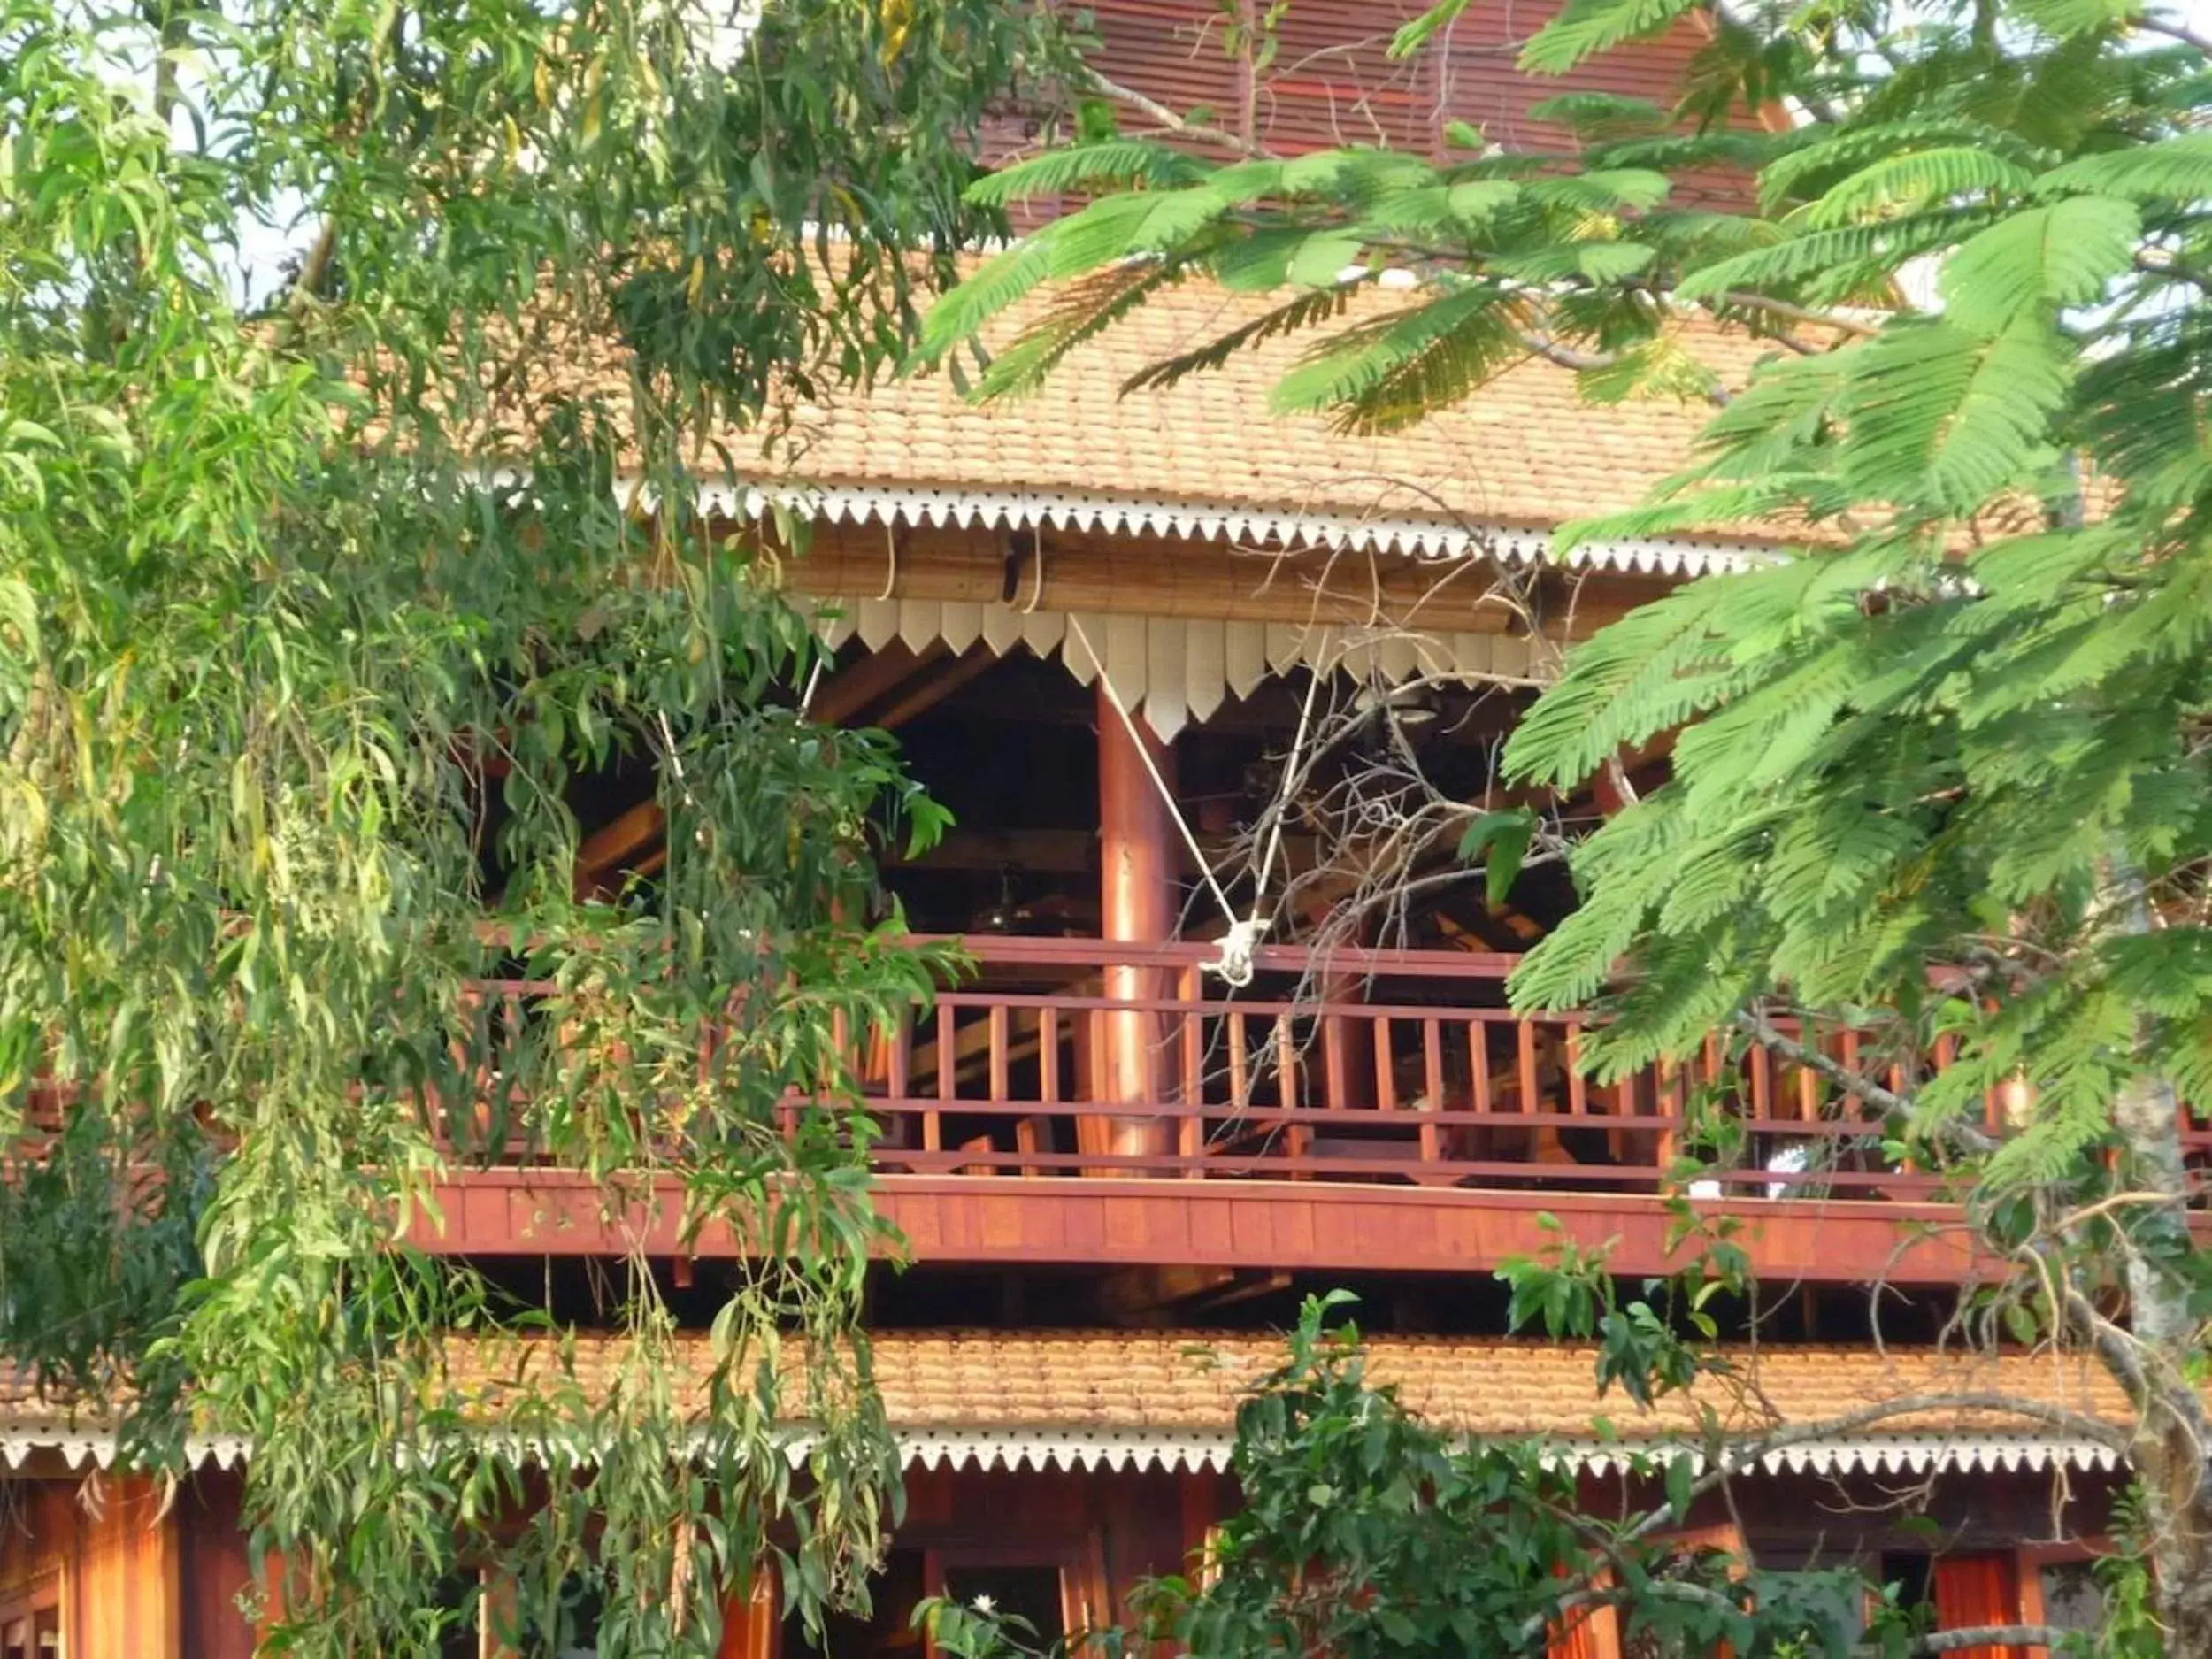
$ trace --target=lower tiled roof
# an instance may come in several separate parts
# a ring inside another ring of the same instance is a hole
[[[1599,1417],[1624,1439],[1696,1433],[1709,1407],[1731,1432],[1833,1419],[1877,1403],[1933,1394],[2006,1394],[2124,1425],[2130,1415],[2124,1393],[2104,1372],[2073,1357],[1821,1346],[1739,1350],[1730,1355],[1734,1371],[1640,1409],[1617,1390],[1601,1400],[1595,1386],[1596,1349],[1583,1345],[1464,1338],[1374,1337],[1365,1344],[1371,1380],[1396,1386],[1408,1407],[1437,1425],[1476,1435],[1589,1437]],[[1240,1399],[1285,1356],[1280,1340],[1254,1333],[1095,1331],[1022,1333],[954,1330],[880,1333],[872,1342],[875,1371],[891,1422],[904,1428],[1055,1426],[1071,1430],[1220,1432],[1232,1427]],[[2005,1426],[2003,1414],[1943,1409],[1885,1419],[1880,1432],[1923,1433]],[[617,1344],[586,1341],[577,1348],[580,1377],[593,1390],[616,1386],[624,1355]],[[535,1361],[511,1350],[472,1361],[474,1372],[509,1375]],[[702,1376],[705,1353],[686,1346]]]
[[[1619,1448],[1672,1441],[1701,1444],[1708,1415],[1739,1442],[1783,1428],[1801,1432],[1764,1457],[1769,1470],[2115,1466],[2129,1403],[2111,1378],[2078,1357],[1839,1347],[1769,1348],[1731,1354],[1732,1371],[1645,1409],[1595,1389],[1596,1350],[1586,1346],[1480,1339],[1377,1337],[1366,1344],[1371,1380],[1396,1387],[1409,1408],[1440,1427],[1479,1437],[1546,1437],[1583,1463],[1601,1469],[1619,1462]],[[873,1339],[874,1364],[889,1419],[912,1462],[1010,1467],[1225,1466],[1239,1402],[1285,1356],[1279,1340],[1258,1334],[1092,1331],[1008,1333],[979,1331],[890,1332]],[[0,1403],[0,1467],[19,1465],[35,1451],[59,1452],[70,1463],[111,1461],[115,1443],[103,1423],[20,1394]],[[456,1344],[451,1378],[463,1393],[483,1397],[550,1368],[556,1350],[544,1341]],[[635,1355],[617,1339],[586,1335],[572,1346],[579,1383],[595,1398],[616,1392]],[[681,1337],[675,1346],[680,1404],[701,1410],[710,1363],[703,1338]],[[2027,1411],[1953,1401],[1873,1421],[1847,1421],[1871,1407],[1937,1394],[1992,1396],[2031,1403]],[[210,1437],[198,1452],[226,1464],[250,1449],[232,1437]]]

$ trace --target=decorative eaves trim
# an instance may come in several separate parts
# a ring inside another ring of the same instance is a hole
[[[1532,565],[1550,557],[1550,532],[1492,523],[1281,510],[1064,491],[1002,491],[952,487],[821,486],[744,481],[703,485],[698,504],[707,512],[728,518],[757,518],[774,508],[830,522],[1035,530],[1039,526],[1115,534],[1148,533],[1187,538],[1402,555],[1439,560],[1487,556],[1502,562]],[[1568,567],[1687,578],[1717,572],[1747,570],[1780,557],[1773,549],[1662,537],[1583,542],[1564,557]],[[636,492],[634,480],[623,487],[626,502]]]
[[[1226,1471],[1233,1445],[1232,1434],[1168,1430],[937,1425],[896,1431],[906,1467],[931,1470],[1031,1471]],[[1765,1455],[1756,1466],[1763,1473],[1880,1474],[2072,1470],[2112,1471],[2120,1463],[2110,1447],[2072,1437],[1985,1432],[1866,1436],[1802,1442]],[[19,1471],[37,1455],[54,1455],[71,1471],[111,1468],[118,1455],[116,1437],[107,1432],[18,1425],[0,1426],[0,1471]],[[1558,1440],[1551,1452],[1556,1462],[1601,1477],[1630,1471],[1638,1460],[1666,1455],[1674,1447],[1663,1440],[1632,1443]],[[248,1443],[238,1436],[202,1436],[186,1440],[188,1465],[230,1469],[248,1456]],[[796,1464],[806,1455],[806,1437],[795,1435],[788,1450]],[[1701,1472],[1706,1458],[1693,1448],[1693,1465]]]
[[[1188,723],[1209,719],[1228,696],[1248,696],[1264,677],[1302,666],[1321,673],[1343,672],[1360,681],[1377,674],[1393,685],[1420,676],[1473,683],[1541,684],[1549,670],[1526,638],[1502,634],[1444,633],[1194,618],[1151,618],[1128,613],[1072,613],[1052,610],[973,602],[840,597],[824,602],[820,634],[833,649],[856,636],[872,652],[896,640],[917,652],[940,641],[956,655],[980,642],[999,657],[1022,646],[1041,659],[1056,656],[1077,683],[1089,686],[1103,672],[1125,707],[1141,714],[1162,741],[1171,741]]]

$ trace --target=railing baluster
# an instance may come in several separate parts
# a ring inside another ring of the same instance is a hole
[[[1565,1048],[1568,1073],[1569,1109],[1573,1115],[1588,1115],[1587,1083],[1581,1070],[1580,1058],[1582,1026],[1580,1021],[1569,1021],[1565,1032]]]
[[[1427,1016],[1422,1021],[1423,1056],[1425,1083],[1423,1109],[1431,1115],[1447,1109],[1443,1073],[1441,1022],[1436,1016]],[[1419,1133],[1420,1159],[1425,1165],[1438,1163],[1440,1154],[1440,1133],[1435,1123],[1425,1123]]]
[[[1038,1038],[1039,1093],[1041,1102],[1049,1107],[1060,1100],[1058,1010],[1048,1004],[1039,1008]],[[1048,1142],[1046,1149],[1057,1152],[1059,1115],[1048,1110],[1026,1122],[1035,1126],[1035,1133]],[[1056,1171],[1027,1165],[1024,1171],[1025,1175],[1051,1174]]]
[[[936,1097],[941,1102],[954,1100],[956,1078],[957,1018],[955,1009],[941,1000],[936,1010],[935,1033]],[[936,1109],[924,1112],[923,1129],[924,1150],[933,1153],[942,1149],[942,1113]]]
[[[1494,1102],[1487,1042],[1487,1022],[1478,1018],[1468,1021],[1471,1054],[1471,1080],[1475,1108],[1478,1112],[1486,1114],[1494,1110]]]
[[[1332,1011],[1324,1013],[1319,1022],[1323,1063],[1323,1106],[1333,1110],[1348,1104],[1349,1082],[1343,1016]]]
[[[905,1102],[910,1095],[913,1018],[911,1007],[900,1009],[887,1034],[887,1093],[896,1118],[885,1124],[885,1137],[895,1144],[904,1144],[911,1130],[911,1118]]]
[[[1387,1014],[1377,1014],[1371,1019],[1372,1029],[1371,1037],[1376,1104],[1380,1110],[1395,1110],[1399,1105],[1394,1057],[1392,1052],[1392,1019]]]
[[[1188,1165],[1182,1173],[1194,1179],[1203,1175],[1202,1164],[1203,1123],[1197,1112],[1203,1101],[1203,1038],[1202,1015],[1203,987],[1200,969],[1194,964],[1186,967],[1180,976],[1181,1073],[1181,1103],[1187,1114],[1179,1122],[1178,1141],[1179,1154]]]
[[[987,1011],[988,1077],[988,1099],[1002,1102],[1010,1097],[1010,1010],[1005,1003],[993,1003]]]
[[[1230,1076],[1230,1106],[1240,1113],[1250,1107],[1249,1052],[1246,1015],[1240,1010],[1233,1010],[1227,1016]]]
[[[1275,1021],[1276,1062],[1281,1105],[1286,1110],[1300,1107],[1299,1071],[1295,1036],[1289,1015],[1279,1015]],[[1303,1160],[1310,1151],[1311,1132],[1308,1126],[1293,1124],[1284,1136],[1286,1150],[1294,1164]],[[1310,1172],[1294,1167],[1293,1179],[1310,1179]]]

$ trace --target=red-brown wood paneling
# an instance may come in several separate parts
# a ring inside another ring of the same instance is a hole
[[[251,1569],[242,1515],[240,1476],[229,1471],[208,1471],[188,1482],[177,1495],[175,1512],[180,1559],[181,1659],[254,1659],[256,1632],[238,1600],[251,1586]]]
[[[1934,1561],[1931,1580],[1939,1629],[1950,1630],[2010,1624],[2019,1617],[2020,1594],[2017,1555],[2010,1551],[1948,1554]],[[2002,1659],[2009,1650],[1991,1647],[1975,1647],[1953,1650],[1964,1659]]]
[[[952,1263],[1174,1265],[1336,1271],[1361,1268],[1422,1272],[1482,1272],[1556,1242],[1538,1217],[1554,1215],[1568,1237],[1590,1248],[1617,1239],[1611,1263],[1623,1274],[1656,1274],[1679,1263],[1668,1241],[1671,1213],[1655,1195],[1438,1189],[1259,1180],[1215,1183],[1136,1179],[1029,1179],[1009,1176],[887,1176],[874,1183],[875,1202],[917,1260]],[[419,1214],[411,1238],[425,1249],[456,1255],[602,1256],[627,1253],[727,1258],[745,1252],[727,1227],[711,1226],[684,1248],[672,1185],[657,1208],[607,1216],[596,1187],[572,1172],[503,1168],[453,1176],[438,1194],[446,1228]],[[1757,1200],[1701,1205],[1742,1224],[1736,1239],[1764,1277],[1820,1283],[1956,1284],[1978,1260],[1955,1210],[1937,1205],[1891,1202]]]

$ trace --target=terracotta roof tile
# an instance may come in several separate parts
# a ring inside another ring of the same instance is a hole
[[[1711,1379],[1643,1411],[1616,1391],[1601,1402],[1594,1386],[1595,1351],[1586,1346],[1478,1339],[1375,1337],[1367,1343],[1371,1380],[1397,1386],[1405,1403],[1423,1417],[1457,1432],[1589,1440],[1600,1417],[1624,1441],[1697,1435],[1708,1406],[1732,1433],[1829,1421],[1876,1403],[1933,1393],[1999,1394],[2082,1413],[2123,1427],[2130,1418],[2124,1394],[2105,1374],[2078,1359],[1824,1347],[1737,1352],[1733,1379]],[[1095,1331],[1015,1333],[956,1330],[883,1333],[873,1340],[875,1367],[890,1420],[902,1432],[1052,1431],[1071,1434],[1226,1434],[1245,1392],[1284,1357],[1279,1340],[1256,1334]],[[543,1366],[551,1352],[542,1342],[456,1345],[452,1379],[465,1394],[500,1386]],[[1945,1409],[1886,1418],[1867,1434],[1938,1436],[1953,1432],[2053,1434],[2050,1425],[2014,1414]],[[0,1430],[16,1435],[96,1431],[98,1416],[32,1398],[20,1388],[0,1387]],[[576,1343],[579,1379],[595,1395],[618,1386],[626,1350],[613,1340],[586,1335]],[[703,1337],[680,1338],[678,1367],[694,1380],[679,1394],[691,1409],[702,1406],[708,1355]]]
[[[1929,1394],[2001,1394],[2124,1424],[2129,1416],[2124,1394],[2104,1373],[2073,1359],[1839,1347],[1773,1348],[1732,1354],[1736,1378],[1708,1380],[1646,1412],[1615,1390],[1601,1402],[1594,1388],[1595,1350],[1586,1346],[1479,1339],[1377,1337],[1367,1343],[1371,1379],[1397,1386],[1406,1404],[1424,1417],[1457,1431],[1485,1435],[1589,1436],[1599,1417],[1624,1439],[1696,1433],[1708,1406],[1732,1432],[1832,1419],[1877,1402]],[[1284,1356],[1280,1340],[1256,1334],[1110,1332],[1007,1333],[956,1331],[886,1333],[873,1340],[875,1369],[890,1419],[902,1429],[1049,1427],[1067,1431],[1225,1432],[1233,1423],[1239,1399]],[[2017,1417],[1948,1410],[1885,1419],[1878,1432],[1931,1434],[1955,1429],[2048,1429]],[[588,1388],[611,1385],[618,1351],[588,1340],[579,1348],[580,1374]],[[511,1355],[492,1369],[513,1375]]]
[[[1317,335],[1282,336],[1166,389],[1122,394],[1123,382],[1141,369],[1202,343],[1281,303],[1279,295],[1240,295],[1194,280],[1160,295],[1071,355],[1033,396],[979,406],[964,399],[944,373],[918,375],[795,409],[798,448],[760,471],[825,487],[1076,493],[1340,518],[1463,519],[1546,530],[1564,519],[1636,505],[1656,481],[1687,465],[1709,407],[1665,397],[1600,407],[1581,401],[1571,373],[1534,358],[1504,372],[1471,397],[1401,434],[1346,436],[1320,418],[1272,416],[1266,406],[1270,389]],[[1740,382],[1771,343],[1701,326],[1694,330],[1696,348],[1730,382]],[[625,365],[602,361],[588,380],[618,405],[627,398]],[[1409,303],[1410,295],[1371,293],[1359,313]],[[1045,302],[1035,296],[1009,317],[1002,339]],[[1731,531],[1730,541],[1784,539],[1771,528]],[[727,433],[732,454],[758,455],[757,442]],[[556,370],[556,385],[578,384]]]

